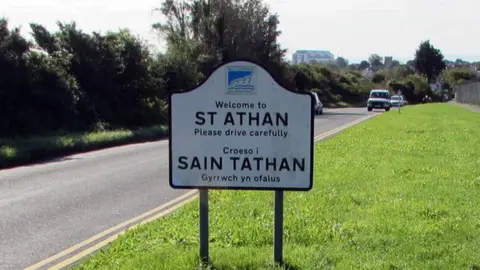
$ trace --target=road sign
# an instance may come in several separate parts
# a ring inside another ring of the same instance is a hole
[[[170,99],[170,185],[174,188],[217,188],[240,189],[290,190],[308,190],[312,188],[313,165],[313,97],[308,93],[292,91],[283,87],[259,64],[249,61],[235,61],[221,65],[203,82],[192,90],[171,94]]]
[[[281,264],[283,259],[283,190],[308,190],[312,188],[313,168],[313,146],[314,100],[312,94],[291,91],[282,86],[260,65],[247,60],[224,63],[193,90],[170,94],[169,178],[170,186],[174,188],[200,188],[199,209],[199,223],[200,257],[204,265],[209,263],[208,228],[208,188],[275,190],[274,211],[274,261]]]

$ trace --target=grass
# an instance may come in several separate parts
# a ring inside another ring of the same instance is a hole
[[[154,140],[166,136],[168,131],[167,126],[154,126],[147,128],[143,128],[135,130],[125,130],[107,131],[53,136],[49,136],[26,138],[0,139],[0,169],[46,160],[56,157],[71,154],[137,142],[142,142]]]
[[[480,120],[479,115],[454,105],[442,103],[403,107],[400,114],[395,110],[354,127],[331,139],[317,144],[315,150],[315,187],[309,192],[287,192],[285,200],[284,255],[291,269],[480,269]],[[273,192],[257,191],[210,191],[210,247],[211,269],[278,269],[272,264]],[[199,264],[198,255],[198,199],[170,215],[127,232],[109,246],[73,268],[76,269],[197,269]]]

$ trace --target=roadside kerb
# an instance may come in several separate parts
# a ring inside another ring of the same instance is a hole
[[[117,231],[116,235],[123,233],[127,230],[139,225],[152,217],[160,217],[159,214],[164,213],[172,208],[176,209],[178,205],[195,198],[197,194],[197,190],[192,190],[170,201],[144,213],[117,225],[81,242],[52,256],[24,269],[26,270],[41,269],[41,268],[54,262],[61,258],[78,251],[82,248],[89,245],[102,238]],[[108,243],[114,240],[113,238],[111,241],[107,242]],[[122,231],[121,228],[125,228]],[[78,256],[76,255],[71,258]]]
[[[379,115],[380,114],[369,114],[369,115],[353,121],[344,125],[331,130],[322,134],[318,135],[314,137],[314,141],[317,142],[325,139],[337,134],[342,131],[346,129],[359,123]]]

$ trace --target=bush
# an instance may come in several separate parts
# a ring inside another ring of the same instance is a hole
[[[381,83],[385,81],[386,77],[384,74],[379,73],[375,73],[372,78],[373,79],[371,79],[373,83]]]
[[[476,77],[476,73],[470,69],[468,68],[461,67],[459,68],[455,68],[446,70],[442,73],[442,77],[444,81],[445,82],[449,84],[447,85],[454,86],[460,84],[464,82],[475,78]]]
[[[319,64],[302,64],[290,66],[293,74],[293,85],[296,85],[297,90],[311,90],[319,93],[321,100],[324,104],[330,105],[337,104],[341,102],[352,103],[356,103],[364,101],[368,96],[369,91],[375,86],[369,80],[364,78],[358,71],[350,70],[333,70],[327,66]]]

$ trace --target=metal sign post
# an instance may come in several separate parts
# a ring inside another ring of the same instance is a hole
[[[208,189],[199,189],[199,221],[200,229],[199,227],[200,257],[203,265],[208,265],[209,259],[209,247],[208,243],[209,235],[209,218],[208,211],[209,213],[208,200]]]
[[[209,217],[208,194],[209,189],[265,190],[275,190],[274,219],[274,262],[283,264],[283,215],[284,191],[309,191],[313,186],[314,100],[312,93],[292,91],[280,85],[262,65],[248,60],[238,60],[223,64],[215,69],[208,77],[195,88],[182,92],[172,93],[169,98],[169,133],[169,182],[171,187],[177,189],[199,189],[199,250],[202,264],[207,265],[209,261]]]
[[[401,95],[402,95],[401,89],[400,91],[399,89],[397,93],[401,98],[403,102],[403,99]],[[400,115],[401,111],[401,108],[402,104],[400,103],[398,108],[398,112]]]
[[[275,190],[274,211],[274,262],[279,264],[283,264],[283,206],[284,194],[283,190]]]

